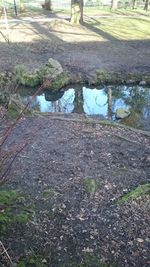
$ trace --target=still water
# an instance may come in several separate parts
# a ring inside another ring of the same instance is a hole
[[[35,97],[31,104],[31,108],[37,109],[42,112],[52,112],[75,113],[83,113],[94,117],[107,119],[112,120],[116,120],[115,113],[118,108],[124,108],[131,111],[131,115],[120,122],[128,125],[146,130],[150,130],[150,88],[144,88],[140,86],[107,86],[103,88],[89,88],[82,86],[74,86],[71,88],[66,88],[62,90],[58,93],[52,93],[49,91],[44,91],[39,95]],[[26,89],[25,91],[21,90],[20,94],[23,102],[26,103],[30,100],[33,93]]]

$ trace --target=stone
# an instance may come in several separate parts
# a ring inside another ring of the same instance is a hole
[[[139,85],[141,86],[145,86],[146,85],[146,81],[142,80],[144,81],[140,81]]]
[[[123,119],[129,116],[130,115],[130,111],[126,109],[122,108],[118,108],[116,111],[115,115],[116,119]]]
[[[51,58],[50,58],[47,63],[40,68],[37,72],[40,79],[41,80],[49,79],[52,80],[56,78],[56,77],[62,73],[63,73],[63,69],[61,65],[58,61]]]
[[[27,69],[26,66],[22,65],[20,65],[16,66],[15,71],[16,75],[16,79],[19,84],[30,87],[35,87],[39,85],[43,85],[43,89],[59,89],[64,86],[68,84],[70,80],[69,75],[67,72],[63,71],[63,69],[61,65],[58,61],[51,58],[50,58],[46,64],[42,65],[39,69],[31,70]]]
[[[139,243],[143,243],[145,241],[143,239],[139,238],[137,238],[137,240]]]

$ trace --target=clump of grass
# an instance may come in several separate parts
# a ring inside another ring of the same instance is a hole
[[[85,191],[90,194],[95,194],[97,187],[97,185],[95,179],[90,178],[86,178],[86,180],[85,178],[83,182],[85,189]]]
[[[119,198],[116,202],[118,204],[126,203],[126,202],[134,200],[145,195],[150,195],[150,183],[145,184],[141,185],[140,185],[128,193]]]

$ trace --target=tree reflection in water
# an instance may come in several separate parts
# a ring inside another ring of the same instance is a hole
[[[39,107],[41,112],[47,112],[80,113],[84,113],[90,115],[95,115],[102,116],[108,119],[113,120],[115,119],[115,113],[118,108],[122,108],[129,109],[131,113],[129,117],[123,120],[123,123],[133,126],[138,127],[141,125],[144,120],[147,120],[147,124],[150,124],[150,89],[137,86],[106,86],[101,89],[96,88],[92,89],[84,87],[80,85],[75,87],[57,92],[44,91],[44,93],[36,97],[32,103],[32,107]],[[24,95],[22,98],[25,103],[31,96]]]

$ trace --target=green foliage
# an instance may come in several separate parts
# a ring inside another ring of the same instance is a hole
[[[37,254],[33,255],[32,255],[25,258],[19,261],[19,264],[18,262],[17,267],[46,267],[48,266],[47,263],[43,262],[43,258],[39,255],[35,255]]]
[[[27,70],[27,68],[23,65],[17,65],[15,68],[16,80],[21,84],[27,86],[34,87],[40,84],[40,79],[38,75],[37,70],[31,71]]]
[[[28,212],[24,210],[21,204],[21,201],[25,199],[16,191],[12,190],[0,190],[0,234],[4,234],[9,228],[10,225],[14,223],[25,223],[29,220],[29,216]]]
[[[95,194],[97,186],[96,181],[94,179],[90,178],[86,178],[84,181],[84,186],[87,193],[91,194]]]
[[[121,197],[116,201],[117,204],[121,204],[126,202],[134,200],[145,195],[150,195],[150,183],[145,184],[141,185],[140,185],[133,190]]]

